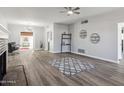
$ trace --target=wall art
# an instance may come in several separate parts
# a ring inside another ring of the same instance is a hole
[[[79,32],[81,33],[79,34],[81,39],[85,39],[87,36],[87,31],[83,29]]]
[[[90,39],[93,44],[97,44],[100,40],[100,35],[97,33],[93,33],[92,35],[91,33]]]

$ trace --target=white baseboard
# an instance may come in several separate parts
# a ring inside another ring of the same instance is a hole
[[[35,50],[45,50],[42,48],[38,48],[40,49],[32,49]]]
[[[85,56],[92,58],[98,59],[109,62],[115,63],[119,64],[119,62],[114,60],[108,59],[107,59],[100,57],[90,55],[78,53],[76,52],[72,52],[72,53]]]
[[[85,56],[92,58],[98,59],[109,62],[115,63],[119,64],[119,61],[111,60],[112,59],[107,59],[100,57],[90,55],[78,53],[76,52],[70,52],[72,53],[80,55]],[[55,53],[62,53],[59,51],[50,51],[48,52]]]
[[[60,51],[53,51],[55,50],[51,51],[53,53],[60,53]]]
[[[49,51],[52,53],[61,53],[61,51]],[[64,51],[63,50],[63,54],[65,52],[65,53],[70,51]]]

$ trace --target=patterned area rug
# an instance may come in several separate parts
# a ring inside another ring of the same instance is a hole
[[[61,72],[65,75],[69,76],[74,75],[82,71],[85,71],[90,70],[96,67],[93,67],[95,66],[90,63],[82,62],[78,59],[70,57],[63,57],[65,58],[56,59],[52,61],[49,62],[51,65],[55,67]]]

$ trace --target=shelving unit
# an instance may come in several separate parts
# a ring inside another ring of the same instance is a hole
[[[63,51],[63,47],[65,46],[69,46],[70,53],[71,51],[71,34],[62,34],[61,37],[61,54]],[[66,43],[65,44],[65,42],[66,42]],[[68,43],[67,44],[67,42],[68,42]]]

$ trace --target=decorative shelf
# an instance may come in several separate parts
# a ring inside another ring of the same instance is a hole
[[[62,34],[61,37],[61,54],[63,51],[63,47],[68,46],[70,47],[70,53],[71,51],[71,34]],[[69,41],[68,42],[66,45],[65,41]]]
[[[62,38],[65,39],[71,39],[69,38]]]

